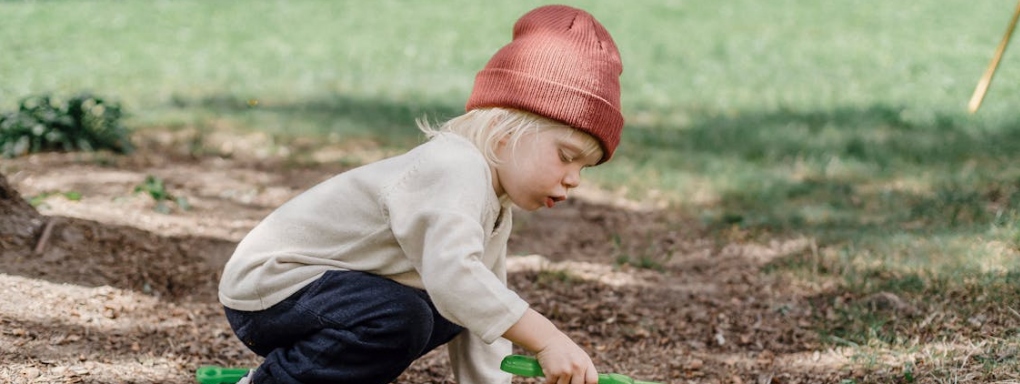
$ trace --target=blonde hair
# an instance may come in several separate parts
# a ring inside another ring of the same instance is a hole
[[[527,133],[555,129],[563,130],[565,138],[577,133],[584,133],[564,124],[529,112],[507,108],[491,107],[470,110],[464,114],[449,120],[437,127],[432,126],[426,119],[418,119],[417,124],[420,130],[430,139],[441,133],[452,133],[463,137],[475,144],[490,164],[497,165],[502,161],[497,157],[496,150],[499,142],[504,138],[508,139],[508,150],[513,151],[516,147],[521,137]],[[589,134],[582,134],[583,139],[582,158],[596,152],[603,153],[599,142]]]

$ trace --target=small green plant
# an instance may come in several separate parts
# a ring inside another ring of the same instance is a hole
[[[166,188],[164,181],[160,178],[152,175],[148,175],[143,183],[135,187],[134,192],[137,193],[145,192],[157,202],[154,210],[160,213],[167,214],[171,213],[171,208],[166,202],[171,202],[177,205],[182,210],[186,211],[191,208],[186,199],[182,197],[177,197],[171,194]]]
[[[124,114],[120,104],[88,93],[82,93],[65,100],[60,100],[49,95],[30,96],[22,99],[16,111],[0,114],[0,154],[8,158],[33,153],[48,151],[84,151],[109,150],[121,153],[131,152],[132,148],[129,138],[129,131],[120,122]]]
[[[577,278],[566,270],[560,269],[544,269],[539,271],[536,280],[539,284],[562,283],[571,283],[577,280]]]
[[[914,383],[916,380],[914,374],[914,366],[910,363],[906,363],[903,369],[902,380],[899,382],[908,383]]]
[[[660,271],[664,270],[663,260],[668,261],[672,256],[672,251],[668,250],[657,250],[651,240],[650,236],[646,241],[647,245],[640,255],[634,256],[624,248],[626,247],[619,234],[613,234],[612,239],[616,255],[615,262],[617,266],[629,265],[636,268]],[[652,256],[658,253],[665,253],[665,256]]]
[[[37,195],[26,198],[30,205],[37,208],[44,204],[46,199],[52,196],[58,195],[62,196],[68,200],[73,201],[80,201],[82,197],[81,193],[76,191],[70,191],[66,192],[47,192],[41,193]]]
[[[628,255],[623,254],[616,257],[616,263],[618,266],[629,265],[636,268],[660,271],[660,272],[664,270],[663,265],[658,261],[648,256],[641,256],[637,258],[632,258]]]

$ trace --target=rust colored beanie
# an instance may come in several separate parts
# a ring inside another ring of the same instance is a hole
[[[619,77],[622,72],[622,63],[616,46],[608,31],[591,15],[583,10],[561,5],[551,5],[537,8],[522,16],[514,25],[512,41],[497,52],[476,76],[474,87],[466,106],[467,111],[487,107],[505,107],[527,111],[561,122],[590,134],[600,142],[604,153],[599,163],[609,160],[619,142],[624,120],[620,110],[620,92]]]

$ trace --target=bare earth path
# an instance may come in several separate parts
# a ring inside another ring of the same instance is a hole
[[[219,270],[240,237],[275,207],[306,188],[345,169],[334,165],[291,165],[268,158],[185,156],[175,146],[156,146],[130,156],[54,154],[0,160],[0,171],[24,197],[44,197],[33,219],[0,218],[0,383],[192,383],[194,368],[206,364],[250,366],[259,360],[233,338],[214,297]],[[536,307],[588,347],[601,370],[628,374],[639,379],[675,383],[788,383],[831,382],[873,374],[842,368],[849,358],[845,352],[822,348],[810,326],[820,317],[809,304],[812,299],[831,294],[828,287],[801,287],[760,270],[773,260],[810,251],[810,240],[792,239],[756,245],[731,235],[726,244],[681,217],[593,190],[583,190],[568,205],[534,213],[517,212],[511,252],[511,285]],[[187,200],[191,209],[156,213],[153,198],[133,191],[150,174],[164,179],[170,192]],[[403,383],[451,382],[442,349],[425,356],[398,380]],[[68,199],[66,192],[81,193],[81,199]]]

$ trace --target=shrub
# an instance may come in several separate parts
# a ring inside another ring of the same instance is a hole
[[[0,153],[5,157],[13,157],[31,153],[50,151],[86,151],[109,150],[121,153],[126,153],[132,150],[129,130],[120,123],[123,114],[120,104],[88,93],[82,93],[65,100],[59,100],[47,95],[30,96],[21,100],[17,111],[0,114]]]

